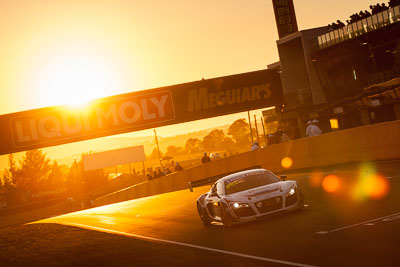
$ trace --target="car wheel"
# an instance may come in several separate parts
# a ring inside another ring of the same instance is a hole
[[[225,204],[221,204],[220,207],[221,220],[224,227],[230,227],[232,224],[232,220],[231,216],[227,210],[227,208]]]
[[[200,218],[204,226],[206,226],[206,227],[210,226],[211,222],[208,216],[204,211],[200,204],[199,203],[198,201],[197,204],[197,210]]]

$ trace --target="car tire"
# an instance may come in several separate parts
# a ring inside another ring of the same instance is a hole
[[[199,202],[197,202],[197,208],[198,214],[204,226],[208,227],[209,225],[210,227],[211,222],[208,216],[205,212],[201,206]]]
[[[232,218],[227,209],[227,206],[225,204],[221,204],[220,207],[221,220],[224,227],[230,227],[232,224]]]

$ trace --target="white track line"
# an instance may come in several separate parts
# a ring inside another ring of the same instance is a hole
[[[400,215],[400,213],[397,213],[393,214],[378,218],[366,221],[351,225],[339,228],[333,230],[325,231],[321,231],[315,233],[317,234],[326,234],[343,230],[357,226],[362,225],[363,225],[377,221],[386,219],[391,217],[398,216]]]
[[[166,243],[183,246],[204,250],[209,251],[241,257],[256,260],[275,263],[284,264],[293,266],[308,267],[314,267],[316,266],[304,264],[279,260],[261,257],[244,254],[228,251],[217,249],[210,248],[196,245],[167,240],[150,237],[124,232],[113,230],[97,227],[90,226],[76,223],[63,223],[65,222],[59,224],[81,227],[79,228],[83,228],[105,232],[115,234],[147,240]]]

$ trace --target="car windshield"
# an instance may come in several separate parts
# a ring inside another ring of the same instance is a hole
[[[242,191],[247,190],[261,186],[271,184],[280,181],[275,175],[269,172],[254,172],[245,174],[238,176],[233,177],[225,181],[225,194],[227,195]]]

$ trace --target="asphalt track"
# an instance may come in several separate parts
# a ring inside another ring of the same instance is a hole
[[[289,173],[287,178],[299,181],[309,206],[305,211],[293,212],[227,228],[215,224],[208,228],[202,225],[197,214],[195,202],[199,195],[209,190],[209,186],[195,188],[193,193],[186,190],[133,200],[68,214],[40,221],[40,222],[65,224],[160,242],[246,257],[259,260],[269,264],[296,266],[400,266],[400,161],[391,161],[338,166],[326,169]],[[335,192],[326,192],[322,185],[325,178],[331,175],[336,177],[338,182]],[[381,184],[370,182],[372,177],[381,177],[384,181],[384,188],[388,189],[385,194]]]

